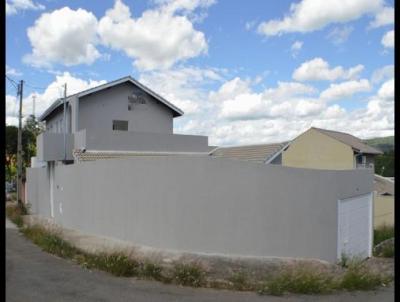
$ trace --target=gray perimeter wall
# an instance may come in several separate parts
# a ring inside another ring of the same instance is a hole
[[[27,201],[31,204],[30,212],[34,214],[39,214],[44,217],[49,218],[50,216],[50,197],[49,174],[49,167],[43,168],[26,168],[27,178]]]
[[[336,261],[337,245],[337,200],[372,192],[373,174],[367,169],[339,171],[310,170],[206,157],[141,157],[128,159],[107,160],[55,167],[55,173],[55,221],[63,226],[93,234],[112,237],[151,247],[183,251],[213,253],[232,255],[318,258],[329,261]],[[28,201],[36,204],[39,197],[33,187],[33,180],[28,180]],[[45,216],[50,212],[39,206],[38,213]],[[30,171],[40,169],[29,169],[28,179],[34,174]]]

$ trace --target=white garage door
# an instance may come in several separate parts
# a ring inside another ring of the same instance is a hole
[[[364,258],[372,256],[373,224],[373,212],[372,203],[373,197],[372,192],[368,194],[362,195],[338,201],[338,260],[344,254],[349,257],[360,257]]]

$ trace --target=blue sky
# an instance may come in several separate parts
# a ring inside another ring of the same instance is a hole
[[[32,95],[36,97],[35,114],[39,115],[61,94],[60,87],[66,82],[71,93],[128,75],[132,76],[151,88],[185,111],[185,115],[175,120],[174,127],[176,133],[208,135],[210,144],[224,145],[275,142],[289,140],[312,126],[350,132],[361,137],[394,135],[394,18],[393,1],[373,0],[355,0],[347,3],[323,0],[282,1],[174,0],[129,0],[108,1],[6,0],[6,54],[7,74],[11,79],[25,81],[24,115],[32,114]],[[6,99],[7,124],[16,124],[16,103],[14,87],[7,82]]]

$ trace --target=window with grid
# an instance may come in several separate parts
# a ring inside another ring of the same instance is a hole
[[[113,130],[123,131],[127,131],[128,129],[128,121],[117,120],[113,120]]]

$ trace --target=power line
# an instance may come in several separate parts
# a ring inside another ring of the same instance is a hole
[[[8,76],[7,75],[6,73],[5,77],[6,75],[6,80],[7,78],[10,82],[15,88],[16,89],[18,90],[19,89],[18,86],[19,88],[18,84],[19,85],[16,81],[12,79]]]

